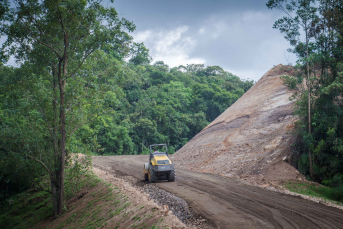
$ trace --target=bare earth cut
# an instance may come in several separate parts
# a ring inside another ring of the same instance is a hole
[[[269,71],[248,91],[237,101],[204,129],[178,151],[172,158],[175,164],[180,168],[201,172],[219,174],[224,176],[242,178],[254,184],[264,184],[282,180],[303,179],[299,172],[283,160],[287,158],[291,155],[291,146],[294,141],[294,137],[292,135],[293,125],[297,118],[293,114],[293,107],[294,101],[288,100],[292,94],[283,83],[279,76],[293,74],[293,67],[278,65],[273,68]]]

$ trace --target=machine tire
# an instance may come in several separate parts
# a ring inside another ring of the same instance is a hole
[[[154,183],[158,180],[157,176],[154,171],[153,167],[150,163],[149,166],[149,171],[148,175],[149,181],[150,183]]]
[[[143,168],[144,174],[145,181],[149,181],[148,168],[149,170],[149,163],[145,163],[144,166],[144,170]]]
[[[175,173],[175,169],[174,165],[172,165],[172,169],[168,175],[168,182],[174,182],[175,180],[176,174]]]

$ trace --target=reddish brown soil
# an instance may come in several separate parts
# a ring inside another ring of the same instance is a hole
[[[343,211],[336,208],[330,207],[294,196],[287,195],[253,186],[244,184],[234,179],[228,177],[184,170],[177,167],[177,174],[175,182],[158,181],[155,185],[186,200],[194,214],[207,219],[207,222],[215,228],[343,228]],[[149,160],[147,155],[138,155],[134,156],[105,156],[93,157],[94,162],[108,167],[119,174],[123,174],[135,177],[139,183],[144,184],[143,175],[143,163]]]

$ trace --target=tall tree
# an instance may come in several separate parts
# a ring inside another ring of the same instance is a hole
[[[41,124],[46,126],[42,131],[47,130],[47,135],[42,134],[42,138],[49,137],[49,146],[53,152],[53,157],[45,156],[39,157],[37,153],[32,152],[27,154],[32,159],[42,164],[49,174],[51,182],[51,192],[53,196],[53,216],[55,217],[63,212],[64,196],[64,175],[66,148],[66,140],[82,123],[82,118],[75,117],[75,111],[84,109],[84,99],[88,97],[97,96],[95,82],[106,80],[102,75],[92,75],[92,69],[83,68],[88,58],[100,49],[105,50],[112,44],[123,38],[127,39],[127,31],[133,31],[135,27],[132,22],[119,18],[115,9],[111,7],[104,7],[99,0],[13,0],[12,5],[6,0],[1,4],[1,22],[0,35],[6,35],[7,39],[1,48],[2,60],[8,60],[9,56],[13,55],[17,61],[27,62],[26,69],[31,75],[25,74],[16,76],[25,82],[25,91],[26,99],[32,101],[31,106],[37,105],[36,111],[41,115],[34,116],[42,120]],[[45,141],[37,141],[37,144],[45,144],[39,147],[41,155],[47,147]],[[16,152],[22,152],[20,147],[7,147],[6,150]],[[92,104],[87,104],[88,108],[96,107],[96,98]],[[74,123],[74,128],[68,128],[68,123]],[[28,145],[23,141],[23,147],[27,149]],[[17,136],[26,135],[24,131]],[[21,139],[30,139],[28,136]],[[20,118],[26,118],[25,114]]]
[[[152,59],[149,54],[149,50],[145,47],[143,43],[133,43],[131,50],[131,54],[132,56],[129,61],[131,63],[136,65],[143,64],[151,64],[149,63],[153,60]]]
[[[281,11],[287,15],[280,19],[275,22],[273,28],[279,29],[280,33],[285,34],[285,37],[295,49],[291,50],[299,56],[303,58],[306,64],[307,83],[308,103],[308,130],[311,137],[311,93],[310,74],[309,51],[309,46],[310,40],[313,35],[311,32],[319,20],[318,14],[317,13],[316,0],[293,0],[289,1],[285,0],[269,0],[267,4],[266,4],[269,9],[277,9]],[[312,154],[309,146],[309,151],[310,175],[313,179],[312,158]],[[300,27],[305,34],[305,45],[301,40],[301,32]]]

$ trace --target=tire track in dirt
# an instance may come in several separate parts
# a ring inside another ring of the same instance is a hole
[[[176,168],[176,182],[171,182],[159,181],[155,185],[186,200],[194,214],[199,215],[206,219],[216,228],[324,228],[343,228],[343,210],[327,206],[297,197],[271,191],[256,187],[243,184],[236,180],[218,175],[201,173],[183,170]],[[143,180],[143,163],[148,160],[148,155],[137,155],[133,156],[105,156],[93,157],[94,162],[107,166],[123,174],[129,175],[138,179],[142,186],[146,183]]]

